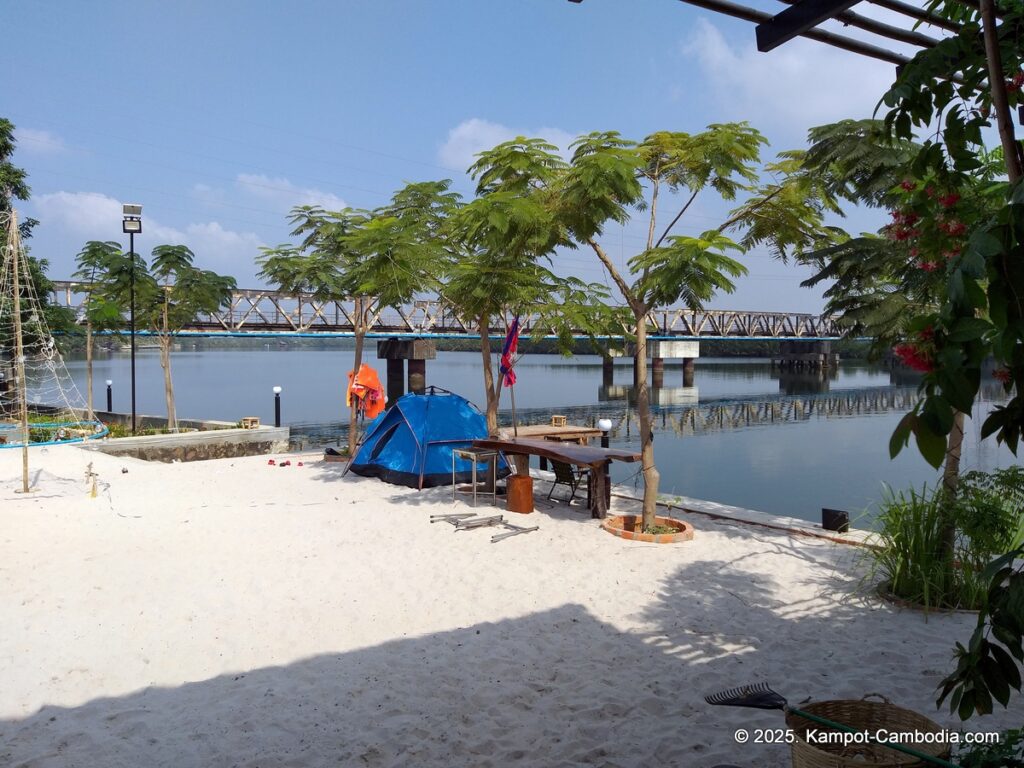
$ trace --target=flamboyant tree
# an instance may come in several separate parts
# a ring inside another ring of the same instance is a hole
[[[476,197],[449,216],[444,232],[454,259],[441,294],[466,319],[479,327],[488,432],[496,435],[503,377],[494,375],[491,334],[504,334],[514,317],[528,314],[533,322],[533,335],[554,335],[563,351],[572,345],[571,329],[587,331],[596,336],[607,333],[606,313],[600,313],[597,303],[608,295],[603,287],[556,274],[550,267],[557,247],[570,244],[555,204],[554,190],[567,165],[552,145],[540,139],[516,138],[481,153],[468,171],[477,182]]]
[[[638,143],[626,140],[614,133],[593,133],[576,140],[571,164],[560,177],[554,196],[558,216],[574,245],[591,249],[610,276],[632,313],[638,385],[637,398],[644,482],[643,525],[650,528],[655,522],[659,477],[654,458],[653,431],[646,367],[649,314],[653,308],[681,303],[698,309],[720,291],[731,292],[733,279],[745,273],[745,267],[727,254],[764,244],[780,256],[793,248],[804,249],[827,242],[833,233],[823,225],[823,212],[836,209],[834,199],[812,175],[803,173],[800,154],[790,153],[764,169],[775,179],[757,185],[761,146],[766,143],[761,134],[745,123],[711,125],[702,133],[659,132]],[[600,242],[606,225],[627,222],[635,209],[647,213],[646,246],[628,261],[628,271],[620,270]],[[691,237],[672,233],[699,195],[709,188],[726,201],[744,196],[743,203],[716,228]],[[728,236],[731,230],[742,234],[736,241]],[[669,204],[676,207],[663,214]]]
[[[458,203],[458,196],[449,191],[450,181],[410,183],[395,193],[388,204],[372,211],[348,209],[333,213],[314,206],[297,206],[292,212],[293,234],[304,238],[299,246],[284,245],[265,250],[257,260],[262,269],[260,275],[287,292],[310,295],[317,300],[352,300],[355,347],[353,370],[358,371],[362,361],[366,333],[371,329],[381,308],[402,306],[420,293],[435,290],[450,261],[450,253],[440,232],[443,222]],[[349,421],[349,444],[354,448],[358,439],[357,408],[353,400]]]
[[[920,51],[904,66],[883,101],[888,110],[884,122],[892,139],[909,141],[924,135],[912,164],[914,188],[906,190],[910,209],[924,208],[922,219],[958,241],[935,261],[946,291],[937,311],[918,322],[927,323],[932,369],[925,372],[919,404],[893,437],[894,449],[906,444],[912,431],[920,445],[954,443],[963,426],[958,414],[971,412],[978,394],[984,360],[994,356],[1008,396],[1007,404],[995,407],[982,425],[982,437],[995,436],[1015,453],[1024,430],[1024,178],[1024,146],[1015,136],[1012,110],[1024,104],[1024,47],[1020,43],[1020,30],[1024,25],[1024,6],[1012,0],[981,0],[974,5],[946,0],[935,0],[930,7],[960,29],[933,47]],[[968,646],[957,645],[958,669],[944,682],[939,702],[947,698],[962,718],[991,711],[994,698],[1005,706],[1012,688],[1020,689],[1021,638],[1024,627],[1024,576],[1012,561],[1018,552],[995,564],[988,599],[979,614],[979,625]],[[996,198],[989,211],[978,210],[971,221],[962,190],[971,189],[987,171],[983,130],[994,125],[998,133],[1005,180],[987,184],[987,192]],[[935,193],[961,195],[945,210],[934,210]],[[924,453],[933,462],[938,452]]]

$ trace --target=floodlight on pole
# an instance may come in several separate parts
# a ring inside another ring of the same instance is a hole
[[[134,236],[142,233],[142,204],[123,204],[123,232],[130,235],[130,331],[131,361],[131,420],[132,434],[136,434],[136,344],[135,335],[136,331],[135,322],[135,269]]]

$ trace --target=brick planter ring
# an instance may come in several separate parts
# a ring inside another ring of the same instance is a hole
[[[614,535],[625,539],[658,544],[678,543],[692,540],[694,536],[694,527],[690,524],[673,518],[657,516],[654,521],[656,525],[669,526],[676,529],[678,533],[668,534],[650,534],[642,532],[642,516],[626,515],[622,516],[611,516],[605,519],[601,525],[602,529]]]

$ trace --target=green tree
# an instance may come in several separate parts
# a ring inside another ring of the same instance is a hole
[[[434,290],[447,267],[450,253],[438,233],[447,215],[458,204],[458,196],[449,191],[450,181],[409,183],[395,194],[389,204],[371,211],[347,209],[337,213],[310,206],[295,207],[292,212],[293,236],[304,236],[300,246],[285,245],[265,250],[257,261],[261,268],[260,276],[278,285],[282,291],[299,294],[300,303],[304,292],[319,300],[352,300],[355,347],[354,371],[358,371],[362,362],[365,338],[381,309],[406,304],[418,293]],[[358,440],[357,413],[354,403],[350,412],[349,441],[353,447]]]
[[[134,280],[136,316],[136,327],[147,329],[157,337],[163,370],[168,429],[177,429],[175,401],[171,368],[171,353],[175,336],[199,316],[212,313],[229,303],[236,284],[234,278],[194,267],[194,253],[184,245],[159,245],[152,250],[152,267],[139,255],[108,251],[106,263],[106,279],[103,288],[104,299],[123,309],[129,308],[131,286]]]
[[[27,172],[15,166],[11,160],[16,146],[14,135],[15,126],[8,119],[0,118],[0,220],[13,209],[14,200],[27,201],[31,190],[27,183]],[[25,295],[34,294],[42,307],[47,327],[52,331],[68,332],[74,330],[74,316],[68,308],[52,304],[49,300],[53,287],[46,274],[49,265],[47,259],[38,259],[28,254],[28,267],[31,286],[25,286]],[[38,221],[31,218],[19,217],[19,233],[22,243],[31,237],[32,230]],[[0,254],[4,254],[6,245],[6,227],[0,223]],[[0,335],[0,355],[6,354],[5,345]]]
[[[573,343],[569,330],[575,322],[592,325],[595,336],[602,332],[595,322],[601,317],[591,311],[594,302],[607,295],[600,286],[588,285],[576,279],[558,277],[549,267],[555,248],[569,244],[554,204],[554,188],[566,164],[556,153],[554,146],[542,140],[519,137],[481,153],[469,172],[477,183],[475,199],[453,212],[444,231],[455,259],[442,290],[445,300],[458,310],[463,319],[479,328],[488,432],[493,435],[498,431],[498,414],[503,378],[493,374],[491,334],[504,334],[515,316],[529,314],[535,318],[534,334],[555,334],[563,351]]]
[[[874,156],[855,166],[875,174],[870,194],[893,211],[894,221],[886,230],[887,244],[863,237],[849,248],[860,248],[885,277],[873,276],[853,251],[832,253],[823,278],[838,278],[844,285],[833,297],[873,324],[899,317],[896,326],[905,337],[897,352],[924,372],[919,404],[900,424],[890,444],[893,454],[908,444],[911,434],[924,457],[936,467],[945,462],[943,481],[949,500],[957,494],[963,414],[972,412],[981,383],[983,363],[993,355],[1010,399],[992,410],[981,428],[983,437],[994,435],[1015,453],[1024,428],[1024,286],[1024,146],[1015,136],[1011,110],[1022,105],[1024,53],[1019,34],[1024,25],[1024,5],[1008,0],[982,0],[974,5],[946,0],[933,0],[929,9],[953,21],[960,30],[912,57],[884,97],[884,156],[869,148]],[[979,629],[967,647],[957,646],[958,668],[943,684],[939,702],[948,698],[962,718],[991,711],[993,699],[1006,705],[1012,688],[1020,689],[1022,613],[1019,572],[1004,562],[996,566],[988,604],[979,614]],[[995,124],[1001,149],[989,153],[983,143],[983,130]],[[896,166],[905,174],[902,180],[886,179]],[[845,161],[866,149],[847,147]],[[994,159],[1003,165],[997,179],[992,172]]]
[[[791,152],[766,168],[777,180],[757,186],[757,166],[765,139],[746,123],[712,125],[703,133],[658,132],[635,144],[614,133],[593,133],[576,140],[572,162],[559,181],[556,194],[558,215],[575,245],[591,249],[608,273],[632,314],[638,389],[637,397],[644,483],[643,523],[646,528],[655,523],[659,476],[654,460],[653,428],[647,379],[647,338],[651,309],[681,302],[695,310],[721,291],[732,292],[732,279],[746,273],[745,267],[728,255],[764,243],[780,256],[792,249],[805,249],[827,242],[835,234],[823,225],[823,212],[836,209],[835,200],[813,176],[802,171],[801,156]],[[671,233],[700,194],[710,188],[726,201],[746,194],[746,199],[719,227],[693,237]],[[628,222],[634,209],[647,212],[646,247],[628,261],[628,272],[620,271],[599,241],[607,224]],[[681,204],[659,235],[665,201]],[[734,230],[742,233],[740,240],[732,240],[726,233]]]
[[[119,244],[114,242],[88,241],[76,258],[77,269],[72,276],[84,284],[85,294],[83,309],[86,328],[86,351],[87,405],[89,418],[94,418],[93,378],[93,347],[95,331],[115,329],[123,325],[121,307],[109,297],[104,289],[109,270],[115,259],[123,255]]]

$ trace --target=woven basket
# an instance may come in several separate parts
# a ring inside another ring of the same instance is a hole
[[[873,743],[837,744],[810,744],[806,738],[809,730],[821,735],[840,732],[792,713],[787,713],[786,724],[796,733],[796,739],[791,746],[793,768],[928,768],[931,764],[913,756]],[[943,733],[942,728],[937,723],[918,713],[896,706],[876,694],[883,701],[853,700],[831,700],[812,703],[799,708],[808,713],[873,734],[880,729],[893,732]],[[899,744],[942,759],[949,759],[950,745],[943,741],[930,741],[923,738],[915,740],[901,740]]]

